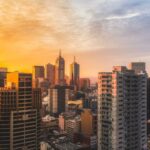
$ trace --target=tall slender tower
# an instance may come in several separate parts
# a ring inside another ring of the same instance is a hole
[[[49,63],[46,65],[46,77],[49,81],[51,85],[54,85],[55,79],[55,66]]]
[[[34,90],[32,88],[32,75],[23,73],[13,72],[15,73],[8,73],[7,76],[7,83],[6,81],[7,87],[5,88],[1,88],[0,91],[0,149],[3,150],[18,150],[16,149],[25,150],[32,150],[30,149],[39,150],[40,148],[40,124],[41,120],[40,120],[41,98],[41,94],[40,89]]]
[[[118,66],[113,68],[113,72],[103,72],[99,73],[98,82],[98,140],[98,150],[144,150],[147,146],[147,127],[146,123],[147,117],[147,75],[145,71],[141,70],[137,72],[134,68],[130,68],[133,70],[130,70],[123,66]]]
[[[65,83],[65,62],[64,57],[63,59],[61,55],[61,51],[60,49],[59,55],[56,61],[55,72],[55,84],[58,85],[64,85]]]
[[[79,87],[80,72],[80,66],[76,61],[75,57],[74,56],[74,61],[70,66],[70,85],[74,86],[77,90]]]

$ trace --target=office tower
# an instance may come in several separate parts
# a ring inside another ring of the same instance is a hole
[[[54,85],[55,81],[55,66],[49,63],[49,64],[46,65],[46,77],[49,81],[51,85]]]
[[[5,86],[6,76],[7,72],[7,68],[0,68],[0,87],[4,87]]]
[[[41,98],[42,96],[41,89],[39,88],[33,88],[32,91],[32,106],[35,110],[36,109],[40,110],[42,106],[42,102]]]
[[[80,90],[84,90],[83,91],[88,89],[90,86],[90,79],[88,78],[80,78]]]
[[[74,61],[70,66],[70,77],[71,81],[70,79],[70,84],[72,87],[73,85],[75,89],[78,89],[79,87],[80,71],[80,66],[76,61],[74,56]]]
[[[97,114],[92,112],[91,109],[83,109],[83,112],[81,114],[81,132],[84,137],[89,137],[95,135],[97,135]]]
[[[146,124],[147,120],[147,81],[147,77],[146,72],[142,70],[137,73],[136,70],[130,70],[125,67],[114,67],[113,72],[103,72],[99,73],[98,86],[98,150],[140,150],[144,149],[147,145],[147,128]]]
[[[44,78],[45,76],[45,71],[44,66],[33,66],[33,70],[32,71],[33,75],[33,79]]]
[[[51,88],[50,89],[50,111],[52,115],[58,115],[63,112],[65,112],[67,103],[68,99],[69,101],[71,91],[72,89],[68,86],[62,86],[56,85],[58,86],[55,86]]]
[[[55,84],[58,85],[64,85],[65,83],[65,62],[64,58],[62,58],[61,54],[61,50],[59,54],[59,55],[56,61],[55,70]]]
[[[41,119],[40,121],[41,95],[40,90],[32,90],[32,76],[31,74],[27,74],[15,72],[13,73],[9,73],[7,74],[7,78],[6,87],[0,89],[0,149],[3,150],[39,150],[40,148],[40,125]]]
[[[145,62],[131,62],[129,65],[129,69],[135,70],[136,73],[140,73],[142,70],[142,72],[146,72],[146,67]]]

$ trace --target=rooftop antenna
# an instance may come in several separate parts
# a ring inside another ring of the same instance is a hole
[[[61,57],[61,48],[59,51],[59,57]]]
[[[76,57],[74,55],[74,64],[76,61]]]

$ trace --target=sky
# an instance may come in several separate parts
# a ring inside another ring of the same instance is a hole
[[[97,77],[97,73],[100,71],[111,71],[113,65],[126,65],[132,61],[143,61],[147,63],[147,69],[150,73],[150,0],[133,0],[129,1],[125,0],[0,0],[0,67],[8,67],[11,72],[17,70],[30,72],[33,65],[44,65],[50,62],[50,63],[54,64],[60,48],[62,50],[62,54],[66,61],[66,73],[69,73],[69,65],[73,60],[75,54],[76,59],[81,66],[81,77]]]

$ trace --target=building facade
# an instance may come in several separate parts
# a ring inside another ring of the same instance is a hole
[[[49,63],[49,64],[46,65],[46,77],[49,81],[51,85],[54,85],[55,81],[55,66]]]
[[[76,61],[74,57],[74,61],[70,66],[70,85],[73,86],[74,86],[74,88],[78,90],[79,89],[79,85],[80,73],[80,66]]]
[[[79,116],[74,117],[76,118],[66,120],[65,125],[65,131],[66,131],[68,136],[71,141],[74,141],[74,138],[75,134],[80,133],[81,129],[81,120]]]
[[[32,70],[33,76],[33,78],[34,80],[40,78],[44,78],[45,76],[45,70],[44,66],[33,66]]]
[[[34,150],[39,150],[40,148],[40,127],[41,121],[40,114],[41,104],[40,106],[41,96],[40,91],[33,91],[32,86],[32,76],[31,74],[27,74],[15,72],[13,73],[8,73],[7,76],[7,87],[0,90],[0,149],[3,150],[29,150],[27,149]]]
[[[8,71],[7,68],[0,68],[0,87],[4,87],[5,85],[6,79],[6,75]]]
[[[83,109],[83,112],[81,114],[81,132],[84,137],[89,137],[95,135],[97,135],[97,114],[92,112],[91,109]],[[87,121],[88,119],[88,123]]]
[[[90,89],[90,79],[88,78],[80,78],[80,90],[84,91],[88,89],[89,87]]]
[[[72,90],[70,86],[62,86],[56,85],[58,86],[55,86],[51,88],[50,88],[49,92],[50,100],[50,111],[52,115],[58,115],[63,112],[65,112],[67,107],[66,104],[67,106],[67,102],[70,98],[70,96],[71,90]]]
[[[113,72],[103,72],[99,73],[98,82],[98,139],[98,150],[141,150],[147,147],[147,128],[146,124],[147,116],[147,76],[145,72],[141,71],[138,73],[134,70],[130,70],[125,67],[114,67]]]

